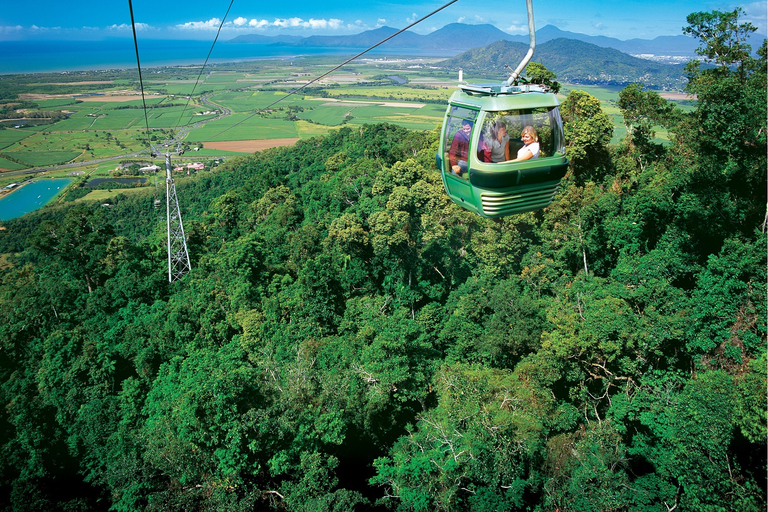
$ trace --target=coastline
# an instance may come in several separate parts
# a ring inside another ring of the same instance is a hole
[[[109,69],[130,69],[138,67],[133,39],[111,39],[100,41],[96,44],[92,41],[62,41],[50,40],[28,41],[0,41],[0,74],[51,73],[66,74],[76,72]],[[223,42],[214,46],[208,63],[243,62],[276,59],[282,60],[321,56],[348,55],[358,53],[366,48],[342,47],[319,47],[253,43],[230,44]],[[193,65],[203,65],[211,48],[211,42],[196,40],[170,40],[148,39],[139,41],[139,57],[142,68]],[[448,57],[458,53],[453,51],[378,48],[370,51],[369,55],[411,55]]]

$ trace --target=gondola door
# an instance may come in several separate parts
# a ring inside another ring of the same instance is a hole
[[[438,164],[446,191],[451,199],[458,204],[473,211],[475,202],[472,189],[469,183],[469,170],[475,158],[477,134],[476,127],[479,109],[466,106],[452,105],[446,113],[441,136],[441,151],[437,154]]]

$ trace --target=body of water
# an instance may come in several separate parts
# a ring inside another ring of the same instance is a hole
[[[45,205],[59,193],[73,180],[68,178],[57,178],[55,179],[46,179],[32,182],[22,186],[0,199],[0,220],[6,220],[20,217]]]
[[[133,39],[114,39],[102,41],[0,41],[0,74],[52,72],[105,69],[128,69],[138,67]],[[217,42],[208,61],[209,63],[245,61],[280,58],[287,59],[304,56],[330,55],[349,56],[362,52],[365,48],[302,47],[277,44],[261,44]],[[211,42],[191,40],[167,40],[139,39],[139,55],[142,68],[149,67],[187,65],[202,65],[211,48]],[[365,57],[392,55],[405,56],[423,56],[446,57],[454,55],[459,52],[377,48],[365,54]]]

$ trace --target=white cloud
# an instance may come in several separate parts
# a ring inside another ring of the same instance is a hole
[[[189,22],[182,24],[176,25],[178,28],[186,30],[216,30],[221,24],[221,20],[218,18],[213,18],[207,21],[197,21]]]
[[[275,19],[271,25],[275,27],[286,28],[303,28],[313,30],[318,30],[329,29],[336,30],[344,26],[343,21],[338,19],[333,18],[329,20],[323,19],[316,19],[312,18],[307,21],[297,17],[285,19]]]
[[[268,27],[271,24],[266,20],[265,19],[259,20],[255,19],[251,19],[248,23],[249,26],[254,28],[261,29]]]
[[[29,29],[33,31],[46,32],[51,31],[60,32],[63,30],[61,26],[47,27],[43,27],[35,25],[31,25]]]
[[[768,24],[768,9],[765,1],[760,1],[756,2],[752,2],[742,6],[745,14],[740,21],[743,22],[750,22],[758,28],[758,32],[764,34],[766,33],[766,27]]]
[[[328,24],[328,23],[325,19],[317,20],[311,18],[308,23],[309,27],[313,29],[323,29],[327,28]]]
[[[106,28],[109,30],[121,32],[126,31],[132,31],[131,25],[126,24],[122,24],[118,25],[114,24]],[[137,32],[142,31],[146,31],[151,30],[152,27],[148,24],[144,23],[135,23],[135,27]]]
[[[283,19],[277,19],[273,22],[273,26],[285,28],[298,27],[304,21],[300,18],[293,17],[295,18]]]
[[[242,26],[246,25],[248,22],[247,18],[241,17],[237,17],[233,22],[234,25],[239,27]]]
[[[353,23],[349,23],[344,26],[339,26],[340,29],[345,29],[350,32],[358,32],[362,30],[369,30],[370,26],[365,23],[361,20],[357,20]],[[376,28],[377,28],[383,25],[377,23]]]

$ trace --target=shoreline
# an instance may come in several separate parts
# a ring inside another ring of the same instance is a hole
[[[133,39],[106,39],[96,44],[92,41],[50,40],[28,41],[0,41],[0,52],[5,56],[0,75],[38,74],[57,73],[63,74],[96,71],[137,69],[137,61]],[[316,57],[355,55],[366,48],[360,47],[301,46],[267,43],[217,44],[218,56],[207,60],[209,64],[239,63],[269,60],[294,60]],[[210,41],[171,39],[143,39],[140,56],[141,68],[150,68],[190,66],[202,66],[210,49]],[[402,48],[375,48],[368,53],[382,57],[387,56],[438,58],[443,59],[458,55],[459,50],[429,50]],[[61,63],[62,50],[68,54],[67,65]]]

